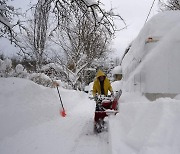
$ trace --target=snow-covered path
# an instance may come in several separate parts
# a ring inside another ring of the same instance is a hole
[[[0,88],[0,154],[83,154],[164,154],[180,154],[180,135],[179,131],[180,127],[180,95],[173,99],[169,98],[161,98],[153,102],[151,102],[139,93],[133,93],[123,92],[119,102],[119,113],[115,116],[109,118],[109,131],[101,133],[97,135],[93,133],[93,121],[95,105],[93,101],[88,99],[87,94],[77,91],[67,90],[59,88],[67,114],[66,118],[62,118],[59,114],[59,107],[60,105],[58,95],[56,89],[46,88],[38,85],[28,80],[13,78],[0,78],[0,84],[2,88]]]
[[[82,112],[84,113],[79,113],[75,115],[70,115],[64,119],[60,118],[55,120],[40,124],[35,127],[29,128],[23,131],[21,131],[17,134],[9,138],[7,138],[1,143],[0,148],[0,153],[5,154],[10,154],[13,152],[14,154],[18,153],[19,154],[38,154],[42,153],[49,154],[55,154],[59,153],[64,154],[97,154],[99,153],[108,154],[108,139],[107,132],[101,134],[95,135],[93,132],[93,119],[89,116],[93,114]]]
[[[82,93],[72,92],[70,94],[65,91],[61,90],[63,101],[66,107],[67,116],[63,118],[58,114],[58,110],[59,104],[57,103],[58,99],[55,89],[48,89],[40,87],[37,85],[21,79],[3,79],[1,83],[2,84],[6,81],[8,88],[4,87],[6,90],[9,89],[13,98],[6,97],[6,92],[0,90],[1,103],[0,116],[0,122],[4,124],[3,128],[0,132],[0,153],[3,154],[42,154],[40,153],[47,154],[96,154],[102,153],[105,154],[109,154],[108,132],[105,132],[97,135],[93,133],[93,122],[94,110],[95,106],[94,102],[88,99],[86,94]],[[33,93],[33,99],[29,100],[27,96],[32,96]],[[50,106],[48,105],[50,100],[53,100]],[[43,113],[41,116],[39,112]],[[28,118],[32,116],[35,118]],[[14,131],[11,135],[12,129]],[[23,103],[27,103],[26,105]],[[48,107],[46,108],[46,104]],[[28,110],[30,107],[30,111]],[[77,104],[70,104],[75,103]]]

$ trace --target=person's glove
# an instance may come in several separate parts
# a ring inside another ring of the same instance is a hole
[[[97,102],[98,98],[98,96],[96,94],[94,97],[94,101]]]

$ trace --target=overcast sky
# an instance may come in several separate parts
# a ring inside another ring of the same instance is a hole
[[[148,14],[153,2],[153,0],[136,0],[138,1],[130,0],[101,0],[105,5],[107,9],[112,8],[110,7],[114,8],[117,13],[122,16],[128,26],[127,29],[121,31],[116,34],[116,39],[114,40],[113,47],[117,56],[121,56],[124,52],[125,49],[128,45],[138,34],[142,27],[143,27]],[[154,5],[150,15],[148,19],[149,19],[154,15],[158,13],[158,1],[156,1]],[[121,23],[116,24],[120,27],[124,25]]]
[[[147,16],[151,7],[153,0],[136,0],[138,1],[130,0],[101,0],[101,2],[105,5],[105,9],[110,9],[111,7],[115,9],[115,12],[122,16],[122,17],[125,21],[128,27],[126,29],[119,32],[117,32],[116,37],[112,45],[113,49],[115,50],[115,54],[112,55],[116,56],[121,57],[124,52],[125,49],[132,40],[136,37],[143,26],[145,22]],[[14,0],[13,3],[13,5],[17,5],[17,7],[27,7],[27,3],[24,3],[25,1],[23,3],[23,5],[21,4],[22,0]],[[149,19],[154,15],[158,13],[157,1],[156,1],[149,17]],[[5,50],[7,49],[7,45],[5,44],[0,40],[0,52]],[[11,47],[8,47],[8,52],[6,51],[8,54],[15,54],[15,49]],[[124,26],[122,22],[118,22],[117,25],[120,29],[121,28]],[[35,0],[28,0],[26,2],[32,2]]]

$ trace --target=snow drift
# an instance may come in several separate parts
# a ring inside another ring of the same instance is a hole
[[[164,98],[151,102],[139,93],[129,93],[123,92],[119,102],[119,113],[115,116],[110,117],[110,130],[97,135],[93,133],[93,121],[95,105],[94,101],[88,99],[88,95],[82,92],[70,90],[60,89],[61,94],[67,113],[66,119],[59,116],[59,100],[56,89],[48,88],[38,85],[29,80],[16,78],[0,78],[0,83],[1,87],[0,92],[0,154],[38,154],[42,153],[47,154],[57,153],[66,154],[81,154],[85,153],[90,154],[97,154],[101,153],[106,154],[117,154],[121,153],[130,154],[167,154],[171,153],[178,154],[180,153],[180,135],[179,131],[180,127],[179,121],[180,117],[180,96],[177,96],[176,99]],[[114,89],[119,88],[121,82],[116,81],[112,85]]]
[[[82,145],[85,141],[91,145],[88,146],[92,148],[92,144],[99,142],[105,142],[99,138],[95,136],[86,137],[87,133],[93,133],[93,120],[95,105],[93,101],[89,100],[87,95],[83,92],[59,88],[64,105],[67,114],[66,118],[62,118],[59,113],[60,104],[58,94],[56,89],[49,88],[41,86],[33,82],[26,79],[14,78],[0,78],[0,83],[1,87],[0,92],[0,153],[3,154],[33,154],[31,153],[38,154],[42,153],[46,154],[59,153],[66,154],[75,153],[80,150],[83,146],[77,144],[82,141]],[[92,152],[102,150],[97,147],[92,150]],[[106,141],[104,145],[107,145]],[[85,145],[85,150],[87,149]]]
[[[180,35],[179,37],[180,29],[180,11],[168,11],[160,13],[155,16],[143,27],[138,36],[133,42],[129,50],[122,60],[122,66],[124,78],[126,85],[126,90],[131,91],[138,91],[142,93],[153,93],[176,94],[180,94],[180,82],[179,78],[180,74],[180,66],[179,68],[180,63],[179,59],[180,55],[179,48],[180,50]]]
[[[180,127],[179,121],[180,117],[180,101],[178,98],[174,99],[168,98],[161,98],[153,102],[149,102],[146,98],[139,93],[124,93],[121,98],[120,105],[120,109],[119,113],[115,118],[111,118],[110,122],[111,144],[112,153],[115,154],[123,153],[128,154],[178,154],[180,151],[180,135],[179,131]]]

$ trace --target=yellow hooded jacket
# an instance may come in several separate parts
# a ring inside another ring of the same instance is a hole
[[[104,85],[104,91],[105,95],[108,95],[108,89],[111,93],[113,91],[109,80],[105,75],[104,72],[103,73],[100,69],[97,73],[96,78],[93,85],[93,96],[95,96],[97,92],[100,96],[101,92],[100,82],[98,78],[98,77],[103,76],[105,76]]]

